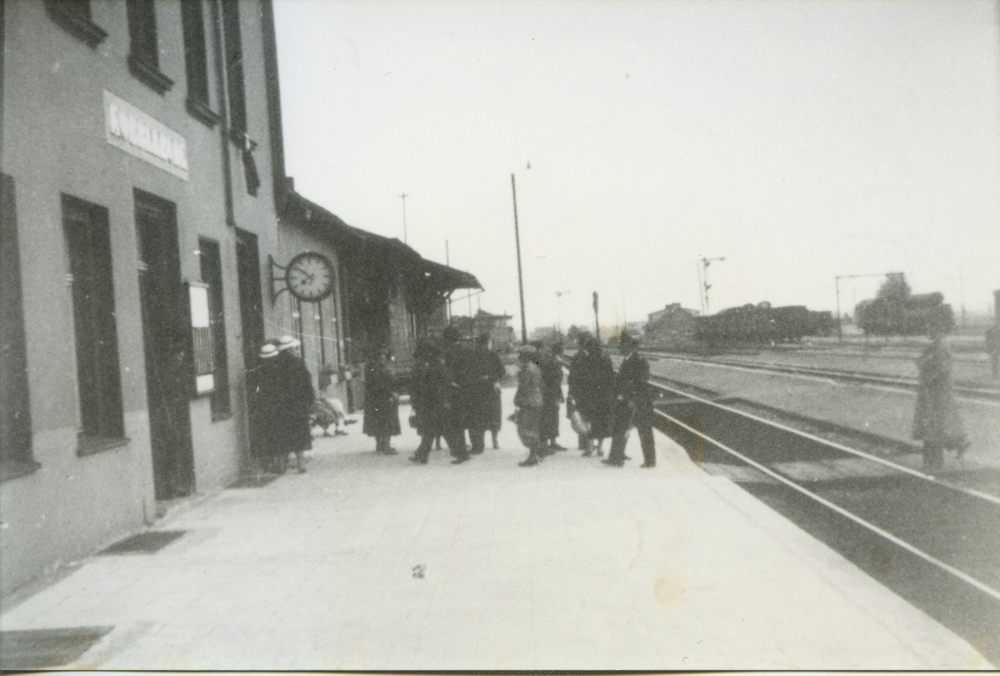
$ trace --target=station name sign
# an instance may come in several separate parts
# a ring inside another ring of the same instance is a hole
[[[189,175],[187,147],[186,139],[180,134],[134,106],[105,90],[104,95],[104,105],[107,142],[112,145],[184,180],[188,180]]]

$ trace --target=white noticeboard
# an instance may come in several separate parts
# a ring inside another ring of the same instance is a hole
[[[211,328],[208,292],[208,286],[196,283],[190,283],[189,287],[193,346],[194,354],[195,378],[196,394],[201,395],[210,393],[214,391],[214,383],[213,344]]]

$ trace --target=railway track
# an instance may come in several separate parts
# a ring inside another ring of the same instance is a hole
[[[685,448],[693,460],[712,472],[726,475],[844,554],[854,563],[976,645],[992,662],[1000,664],[1000,637],[993,628],[1000,625],[1000,497],[1000,476],[991,490],[981,490],[924,473],[892,461],[899,449],[859,448],[777,422],[735,405],[652,380],[649,384],[663,396],[657,403],[658,427]]]
[[[849,382],[854,382],[907,391],[916,391],[918,384],[917,379],[866,372],[757,363],[726,359],[707,359],[667,353],[650,352],[645,354],[650,357],[725,366],[749,370],[813,377]],[[968,399],[994,401],[1000,401],[1000,391],[995,387],[986,387],[969,384],[956,383],[953,389],[957,396]]]

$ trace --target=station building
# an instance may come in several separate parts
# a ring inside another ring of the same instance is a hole
[[[285,175],[273,10],[270,0],[192,0],[188,2],[49,0],[0,3],[0,514],[0,593],[5,594],[50,568],[85,555],[149,524],[175,499],[223,488],[238,478],[249,462],[246,370],[254,367],[264,340],[295,334],[318,386],[325,369],[331,395],[361,401],[363,390],[352,391],[350,375],[360,371],[368,347],[378,344],[408,356],[419,334],[447,321],[447,296],[454,288],[479,285],[472,276],[426,261],[406,245],[351,227],[295,193]],[[295,297],[289,288],[290,263],[307,253],[330,264],[333,284],[319,299]]]
[[[226,485],[239,475],[247,442],[243,369],[266,325],[277,322],[276,309],[262,296],[262,261],[277,250],[271,128],[276,96],[276,59],[271,2],[102,2],[49,0],[3,4],[2,121],[2,359],[0,363],[0,506],[2,510],[2,590],[9,590],[51,565],[77,557],[156,518],[159,502]]]

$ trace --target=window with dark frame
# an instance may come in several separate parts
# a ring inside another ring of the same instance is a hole
[[[223,278],[219,242],[207,239],[199,239],[199,244],[201,271],[201,281],[209,285],[209,317],[213,347],[213,368],[214,390],[211,396],[211,412],[214,420],[224,419],[231,415],[231,407],[228,377],[228,368],[222,282]]]
[[[129,69],[132,74],[159,93],[162,94],[172,87],[174,81],[159,71],[159,50],[157,34],[155,6],[153,0],[126,0],[126,5],[130,42],[130,52],[128,58]]]
[[[92,48],[101,43],[107,36],[107,32],[102,29],[91,21],[91,8],[89,0],[46,0],[46,9],[51,19],[66,31]]]
[[[109,221],[107,209],[64,194],[62,198],[63,220],[72,290],[81,436],[96,439],[119,439],[124,437],[124,420],[114,299]]]
[[[233,1],[222,2],[223,18],[223,29],[225,41],[225,61],[230,113],[230,121],[231,133],[238,138],[242,137],[247,131],[247,121],[243,64],[240,23],[239,2]]]
[[[187,108],[192,115],[211,127],[219,121],[218,115],[210,109],[207,52],[203,4],[202,0],[181,0],[182,22],[184,41],[186,76],[187,82]]]

